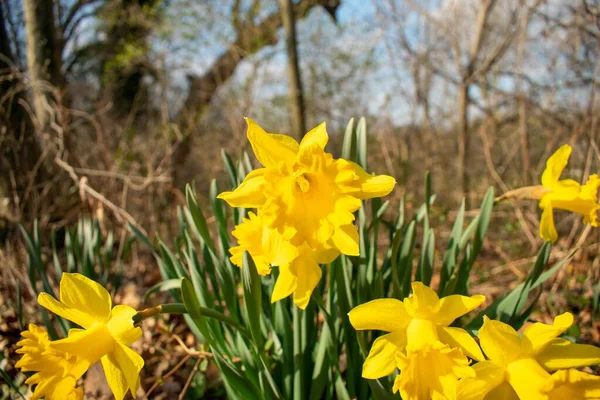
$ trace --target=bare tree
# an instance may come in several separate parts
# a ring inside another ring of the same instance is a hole
[[[33,89],[34,106],[39,126],[42,131],[46,131],[51,120],[50,104],[52,104],[51,93],[45,82],[49,82],[60,90],[64,87],[65,80],[61,70],[62,66],[59,32],[56,28],[54,10],[54,0],[23,0],[25,15],[27,43],[27,57],[28,73]]]
[[[285,33],[287,55],[288,61],[287,69],[290,101],[289,102],[290,114],[292,122],[292,131],[295,136],[300,139],[306,132],[306,119],[303,93],[297,48],[296,29],[296,25],[293,7],[293,2],[290,0],[280,0],[280,11]]]

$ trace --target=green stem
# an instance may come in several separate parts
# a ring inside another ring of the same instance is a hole
[[[303,385],[304,366],[303,359],[303,355],[301,351],[302,347],[302,329],[301,318],[302,320],[301,310],[295,305],[293,305],[293,349],[294,371],[294,383],[293,400],[304,400]]]

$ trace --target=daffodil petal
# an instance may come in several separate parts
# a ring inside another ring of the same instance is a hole
[[[246,117],[246,121],[248,125],[247,136],[250,142],[256,157],[261,164],[266,167],[275,167],[281,162],[292,165],[296,159],[296,155],[298,152],[299,145],[294,139],[286,135],[274,134],[269,134],[260,127],[257,123]]]
[[[554,340],[535,357],[543,367],[551,371],[560,369],[573,368],[596,365],[600,364],[600,348],[595,346],[583,344],[576,344],[564,339],[558,338]]]
[[[83,330],[70,330],[67,338],[51,342],[50,347],[62,352],[76,355],[92,364],[96,362],[105,355],[113,351],[116,343],[109,330],[106,324],[101,323],[93,324],[90,328]]]
[[[558,234],[555,227],[554,222],[553,213],[553,209],[549,201],[548,204],[544,207],[541,218],[540,223],[540,234],[541,238],[547,241],[554,243],[558,238]]]
[[[344,188],[344,193],[349,194],[362,200],[377,197],[382,197],[387,195],[392,191],[395,186],[396,182],[393,177],[386,175],[372,175],[368,173],[360,166],[353,162],[348,161],[341,159],[343,160],[337,160],[340,164],[340,168],[347,168],[351,169],[354,175],[353,179],[344,183],[342,187]]]
[[[313,255],[313,259],[319,264],[328,264],[332,262],[340,255],[340,251],[339,250],[335,248],[330,248],[332,249],[322,249],[314,252]]]
[[[454,327],[439,327],[437,331],[438,331],[439,340],[443,343],[448,345],[451,347],[457,347],[461,349],[465,355],[477,361],[481,361],[485,359],[478,344],[472,336],[468,332],[463,329]]]
[[[459,380],[456,399],[467,400],[483,400],[484,398],[489,399],[491,396],[486,397],[487,394],[502,384],[504,380],[505,369],[502,367],[490,361],[480,361],[472,367],[475,372],[476,376],[475,378],[470,378]]]
[[[553,374],[548,384],[547,391],[548,400],[581,399],[600,399],[600,377],[573,369],[561,370]]]
[[[580,183],[571,179],[564,179],[566,180],[561,180],[555,183],[551,190],[550,194],[553,201],[557,200],[566,201],[572,200],[579,197],[581,191],[581,187]]]
[[[449,295],[451,296],[444,297],[439,300],[439,308],[435,317],[435,321],[438,326],[449,326],[455,319],[468,313],[481,305],[485,300],[485,296],[481,295],[468,296],[456,295]]]
[[[571,154],[571,146],[567,145],[563,145],[548,159],[546,163],[546,167],[542,175],[541,181],[543,186],[550,188],[559,180],[562,173],[567,164]]]
[[[406,335],[404,331],[399,331],[379,336],[373,343],[369,352],[368,356],[363,365],[362,373],[362,377],[368,379],[378,379],[391,374],[397,369],[396,360],[396,355],[399,351],[403,351],[406,345]]]
[[[484,323],[478,334],[480,340],[480,344],[486,356],[493,361],[501,365],[506,365],[513,360],[519,357],[522,353],[521,346],[521,340],[519,334],[510,326],[499,321],[491,320],[484,316]]]
[[[485,400],[520,400],[519,396],[508,382],[503,382],[493,389],[485,396]]]
[[[301,255],[291,263],[291,269],[296,269],[297,279],[297,285],[294,294],[294,302],[299,308],[304,309],[306,308],[310,300],[310,298],[314,289],[320,280],[322,275],[322,271],[318,264],[308,255]]]
[[[314,128],[304,135],[300,144],[300,148],[316,144],[322,149],[324,149],[328,141],[328,135],[326,129],[326,123],[324,122]]]
[[[529,358],[523,358],[512,362],[507,366],[506,373],[506,378],[512,387],[519,396],[520,399],[537,400],[546,400],[542,392],[550,376],[548,372],[542,368],[536,360]]]
[[[264,204],[266,200],[263,189],[265,183],[264,168],[260,168],[252,171],[247,175],[242,183],[233,191],[227,191],[220,194],[216,197],[225,201],[232,207],[259,208]]]
[[[412,292],[412,297],[407,302],[415,312],[415,316],[422,316],[428,318],[435,315],[440,305],[440,300],[436,292],[422,283],[417,281],[411,284]]]
[[[111,312],[111,317],[107,325],[110,332],[115,339],[122,344],[129,345],[141,338],[142,334],[142,331],[140,327],[134,327],[133,322],[133,317],[137,311],[132,307],[125,305],[116,305]]]
[[[127,382],[124,374],[121,370],[113,354],[108,354],[101,358],[101,362],[107,382],[116,400],[122,400],[125,396],[128,390]]]
[[[552,325],[540,323],[534,323],[528,326],[523,332],[523,338],[526,344],[530,345],[530,351],[535,354],[541,351],[563,332],[567,330],[573,323],[573,315],[567,312],[555,317]]]
[[[297,276],[293,274],[290,269],[289,265],[283,265],[279,267],[279,275],[274,286],[273,291],[271,297],[271,303],[273,303],[289,296],[295,291],[298,283]]]
[[[346,255],[353,256],[358,256],[360,252],[359,251],[359,246],[358,241],[359,237],[358,232],[356,228],[353,224],[348,224],[336,228],[334,234],[331,238],[334,245],[340,252]]]
[[[96,322],[104,322],[108,320],[112,303],[110,296],[104,287],[88,278],[78,273],[63,273],[60,284],[60,301],[58,301],[46,293],[41,293],[38,297],[38,303],[52,312],[77,324],[85,328],[89,327]]]
[[[360,305],[352,309],[348,314],[350,322],[355,330],[379,330],[389,332],[403,331],[407,328],[410,318],[402,301],[390,298],[388,299],[376,299]]]
[[[95,322],[93,318],[87,314],[78,310],[66,306],[47,293],[40,293],[37,300],[40,305],[57,315],[62,317],[83,327],[89,327]]]
[[[139,374],[144,365],[144,361],[142,357],[133,350],[128,347],[118,343],[115,347],[114,353],[114,358],[117,362],[119,368],[123,373],[128,387],[133,397],[135,397],[135,394],[139,385]]]
[[[82,311],[91,316],[95,321],[104,322],[109,318],[112,302],[110,295],[106,289],[98,283],[78,273],[63,273],[61,278],[60,287],[60,301],[68,307]]]

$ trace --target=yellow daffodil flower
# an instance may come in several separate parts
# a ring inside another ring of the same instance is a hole
[[[374,341],[368,356],[363,366],[363,377],[370,379],[377,379],[393,373],[397,367],[402,371],[397,378],[394,387],[394,391],[400,391],[403,399],[442,398],[451,397],[455,394],[458,378],[474,376],[466,356],[476,360],[484,360],[483,354],[475,341],[465,330],[448,326],[457,318],[480,306],[486,298],[482,295],[468,296],[453,295],[440,299],[434,291],[420,282],[412,282],[413,296],[402,301],[395,299],[378,299],[358,306],[349,312],[350,322],[356,330],[380,330],[388,333],[379,337]]]
[[[271,266],[279,266],[279,274],[270,300],[274,302],[293,294],[295,304],[303,310],[307,307],[312,292],[320,280],[322,273],[319,264],[328,264],[339,255],[339,251],[332,249],[313,250],[305,243],[299,247],[291,244],[290,240],[283,235],[276,229],[268,227],[261,216],[250,212],[248,218],[244,218],[243,223],[237,226],[232,233],[237,240],[239,245],[230,249],[232,263],[242,268],[242,258],[244,251],[248,251],[254,262],[260,275],[267,275],[271,273]]]
[[[65,370],[63,374],[79,378],[89,366],[98,361],[102,364],[109,386],[117,400],[122,400],[129,389],[134,397],[139,385],[139,373],[144,364],[143,358],[127,346],[140,339],[142,332],[139,327],[134,327],[132,318],[136,311],[127,305],[118,305],[113,307],[109,293],[99,284],[80,274],[63,273],[60,284],[60,301],[45,293],[41,293],[38,297],[39,304],[58,315],[82,327],[84,329],[71,329],[67,338],[47,343],[43,341],[41,335],[37,334],[38,342],[43,343],[48,349],[70,357],[76,357],[75,370],[71,370],[68,363],[48,362],[43,371],[49,370],[52,363],[58,368],[62,366]],[[33,359],[37,358],[36,353],[27,350],[28,355]],[[81,366],[86,366],[82,373]]]
[[[257,159],[264,167],[250,172],[240,186],[232,192],[221,193],[219,197],[234,207],[257,208],[268,227],[276,229],[296,247],[301,247],[306,242],[311,249],[337,249],[343,254],[355,256],[359,255],[358,232],[354,225],[354,212],[360,208],[362,199],[385,196],[394,188],[395,181],[392,177],[383,175],[373,176],[356,164],[342,159],[336,159],[324,151],[328,138],[324,123],[307,133],[300,144],[291,137],[279,134],[268,134],[252,120],[246,119],[248,126],[247,135]]]
[[[486,318],[479,332],[480,345],[489,360],[479,362],[473,366],[477,378],[463,380],[459,383],[458,398],[468,400],[484,399],[488,400],[503,399],[517,399],[536,400],[576,398],[581,399],[589,399],[600,392],[599,379],[573,370],[564,371],[565,369],[600,364],[600,348],[591,345],[575,344],[557,337],[573,324],[573,316],[568,312],[556,317],[552,325],[535,323],[527,327],[521,336],[509,325]],[[576,393],[585,396],[565,397],[561,396]],[[564,370],[552,375],[549,371]]]
[[[83,400],[83,389],[76,386],[77,381],[86,371],[89,367],[89,363],[75,356],[50,348],[51,342],[46,330],[31,323],[26,331],[22,332],[23,340],[18,342],[16,353],[24,356],[14,365],[23,372],[36,372],[24,382],[28,385],[37,385],[29,400],[36,400],[43,397],[47,400]]]
[[[569,179],[559,180],[562,173],[568,162],[572,150],[569,145],[562,145],[548,160],[541,179],[542,185],[548,191],[540,198],[540,206],[543,210],[540,226],[540,234],[543,239],[554,242],[558,237],[553,220],[553,209],[557,208],[580,214],[584,217],[584,223],[598,227],[598,212],[600,208],[598,201],[598,190],[600,186],[600,178],[595,174],[591,175],[585,185],[581,185],[577,182]]]

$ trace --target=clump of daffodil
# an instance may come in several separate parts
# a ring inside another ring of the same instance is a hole
[[[112,300],[106,289],[96,282],[80,274],[63,273],[60,284],[60,301],[45,293],[38,295],[38,303],[58,315],[78,325],[84,329],[71,329],[67,338],[50,342],[46,333],[33,325],[23,335],[20,352],[24,356],[19,362],[22,368],[32,371],[38,371],[39,377],[30,382],[37,385],[35,392],[51,393],[61,399],[71,395],[75,383],[93,363],[101,361],[109,386],[117,400],[122,400],[129,390],[134,397],[139,385],[139,373],[144,364],[143,358],[127,346],[140,339],[142,332],[140,328],[134,326],[132,318],[136,311],[131,307],[124,305],[112,306]]]
[[[499,198],[527,198],[539,200],[539,206],[543,210],[540,225],[540,236],[547,241],[555,242],[558,237],[554,222],[553,209],[560,209],[583,215],[584,223],[595,227],[599,226],[598,212],[600,211],[600,204],[598,204],[598,191],[600,187],[600,177],[596,174],[592,174],[584,185],[570,179],[559,180],[561,175],[569,160],[572,150],[569,145],[563,145],[548,159],[541,180],[541,185],[520,188],[507,193]]]
[[[483,399],[487,400],[504,399],[550,400],[567,399],[600,399],[600,378],[570,368],[600,364],[600,348],[593,346],[573,343],[557,337],[573,324],[573,314],[565,313],[556,317],[553,324],[534,323],[526,328],[521,336],[507,324],[485,318],[484,323],[478,334],[481,346],[488,360],[478,362],[473,367],[476,373],[475,379],[465,379],[459,383],[458,398],[468,400]],[[549,373],[559,370],[552,375]]]
[[[420,282],[412,282],[413,296],[402,301],[395,299],[377,299],[358,306],[349,312],[350,322],[356,330],[380,330],[388,333],[377,338],[374,342],[363,366],[362,376],[368,379],[376,379],[392,374],[397,368],[401,370],[394,384],[394,392],[399,391],[403,399],[414,400],[427,398],[442,399],[455,397],[458,380],[467,377],[474,377],[475,373],[469,365],[468,357],[477,360],[483,360],[484,356],[474,339],[463,329],[449,326],[454,320],[480,306],[486,298],[481,295],[470,296],[452,295],[440,299],[434,291]]]
[[[35,400],[43,397],[47,400],[79,400],[83,398],[83,389],[76,386],[78,380],[89,367],[89,363],[75,356],[50,348],[51,343],[47,331],[43,328],[30,323],[27,330],[22,332],[23,339],[17,343],[17,353],[24,355],[15,365],[23,372],[36,372],[24,382],[28,385],[37,385],[30,399]]]
[[[234,207],[256,208],[259,212],[236,228],[234,235],[238,238],[240,247],[232,249],[232,261],[240,266],[242,251],[248,251],[257,265],[259,273],[268,273],[271,266],[279,266],[281,270],[273,299],[279,299],[293,293],[296,304],[305,306],[321,274],[318,264],[330,262],[341,253],[353,256],[359,256],[358,232],[354,224],[354,212],[361,207],[363,199],[385,196],[394,188],[395,181],[392,177],[383,175],[372,176],[357,164],[341,159],[334,159],[332,155],[324,151],[329,138],[323,123],[306,134],[300,143],[286,135],[267,133],[252,120],[246,119],[248,126],[247,135],[257,159],[264,167],[250,172],[238,188],[231,192],[220,193],[219,197]],[[251,237],[260,232],[261,241]],[[282,254],[272,251],[277,248],[285,250]]]

